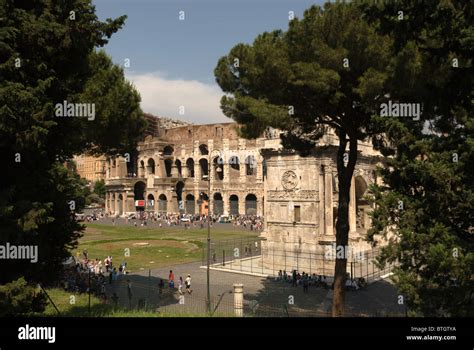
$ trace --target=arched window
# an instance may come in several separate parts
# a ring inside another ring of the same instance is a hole
[[[172,159],[165,159],[164,164],[165,162],[165,168],[167,178],[172,176]]]
[[[194,195],[190,194],[186,195],[186,205],[185,203],[186,213],[189,214],[195,214],[195,199]]]
[[[248,194],[245,199],[245,214],[248,215],[256,215],[257,213],[257,197],[253,194]]]
[[[175,165],[177,169],[178,175],[178,177],[182,177],[182,167],[181,162],[178,158],[175,162]]]
[[[160,212],[167,212],[167,198],[165,194],[160,194],[159,198],[159,202],[158,209]]]
[[[168,156],[173,155],[174,151],[173,147],[169,145],[167,146],[165,146],[163,150],[163,154],[164,156]]]
[[[147,174],[155,174],[155,162],[153,158],[149,158],[147,162]]]
[[[213,197],[213,202],[214,214],[218,214],[217,215],[223,214],[224,210],[223,199],[221,194],[219,193],[215,193]]]
[[[215,157],[213,161],[214,175],[214,179],[217,180],[223,180],[224,177],[223,160],[221,157]]]
[[[246,171],[246,175],[247,175],[251,176],[256,175],[256,170],[257,164],[254,156],[252,155],[251,155],[247,157],[245,161]]]
[[[193,178],[194,176],[194,160],[192,158],[188,158],[186,162],[187,174],[187,176]]]
[[[201,179],[207,179],[208,177],[208,160],[204,158],[201,158],[199,161],[201,173]]]
[[[208,146],[205,144],[201,144],[199,147],[200,154],[203,155],[208,155],[209,153]]]
[[[231,195],[229,198],[230,211],[230,215],[239,215],[239,199],[237,195]]]

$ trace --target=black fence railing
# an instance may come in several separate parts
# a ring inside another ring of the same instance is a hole
[[[257,237],[215,242],[211,243],[211,256],[210,263],[212,268],[230,270],[276,277],[281,273],[289,275],[295,270],[300,273],[304,272],[310,275],[333,276],[337,254],[331,250],[331,246],[316,246],[311,249],[305,250],[297,249],[289,250],[275,249],[263,243],[263,239]],[[390,273],[395,264],[387,264],[382,268],[375,262],[380,253],[380,247],[357,252],[354,247],[347,256],[347,269],[348,277],[352,279],[364,278],[366,282],[373,282]],[[207,265],[207,247],[203,247],[202,264]]]

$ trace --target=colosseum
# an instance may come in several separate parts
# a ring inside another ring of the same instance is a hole
[[[239,137],[235,123],[223,123],[223,124],[158,126],[156,130],[149,131],[143,142],[139,143],[136,155],[124,155],[108,158],[106,162],[106,213],[122,216],[140,210],[159,212],[196,214],[207,214],[209,209],[214,214],[235,215],[264,215],[264,201],[263,157],[259,150],[278,146],[280,138],[276,134],[252,140],[247,140]]]

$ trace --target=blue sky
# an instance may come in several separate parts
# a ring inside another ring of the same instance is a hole
[[[153,114],[199,123],[230,121],[220,112],[219,101],[222,93],[215,82],[213,71],[219,58],[227,53],[235,45],[240,42],[251,43],[258,34],[276,29],[286,29],[288,25],[288,12],[293,11],[297,17],[301,17],[305,9],[314,4],[320,5],[325,1],[317,0],[93,0],[99,19],[114,18],[124,14],[128,16],[124,28],[115,34],[105,49],[115,63],[123,65],[125,59],[130,59],[130,67],[125,69],[126,75],[136,86],[142,97],[142,109]],[[179,11],[184,11],[185,19],[179,20]],[[180,106],[184,106],[184,116],[178,113]]]

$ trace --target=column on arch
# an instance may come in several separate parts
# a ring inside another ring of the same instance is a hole
[[[333,216],[333,188],[332,184],[333,184],[332,172],[330,168],[326,167],[324,172],[325,182],[325,209],[324,207],[325,213],[325,234],[332,236],[334,235]]]

